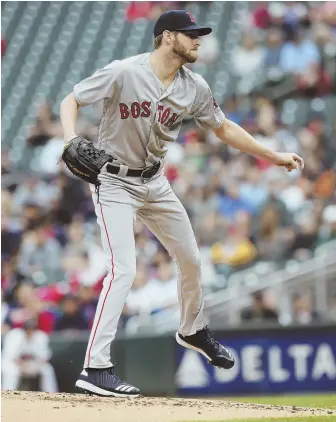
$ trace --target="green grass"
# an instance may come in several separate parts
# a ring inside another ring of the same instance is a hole
[[[190,422],[291,422],[295,421],[300,422],[332,422],[336,421],[336,416],[314,416],[313,417],[309,417],[279,418],[274,418],[268,419],[270,418],[250,419],[241,419],[217,421],[187,421]]]
[[[336,409],[336,394],[331,395],[317,394],[312,395],[302,395],[266,396],[244,397],[231,397],[229,398],[225,397],[224,400],[232,401],[237,402],[245,402],[261,404],[280,405],[288,406],[309,407],[325,408],[332,409]]]
[[[315,394],[313,395],[300,395],[268,396],[241,397],[219,398],[222,400],[237,402],[244,402],[262,404],[277,405],[316,408],[336,409],[336,394],[331,395],[319,394]],[[336,422],[336,417],[334,414],[329,416],[294,417],[272,418],[242,419],[219,421],[205,421],[208,422]],[[195,422],[201,422],[199,421],[192,421]]]

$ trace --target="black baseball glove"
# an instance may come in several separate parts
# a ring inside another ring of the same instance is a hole
[[[62,159],[70,171],[79,178],[87,182],[95,185],[99,185],[98,176],[103,166],[108,162],[111,162],[115,159],[110,155],[105,153],[105,151],[95,148],[91,142],[81,137],[76,137],[69,141],[64,147],[62,155]]]

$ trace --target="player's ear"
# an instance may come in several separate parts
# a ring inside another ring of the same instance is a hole
[[[174,34],[174,33],[167,30],[163,32],[164,39],[165,39],[168,44],[171,44],[173,42]]]

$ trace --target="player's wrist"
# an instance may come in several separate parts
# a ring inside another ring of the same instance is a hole
[[[65,143],[71,142],[70,141],[78,136],[77,134],[73,132],[73,133],[70,134],[66,134],[64,137]]]
[[[266,148],[261,155],[261,158],[265,159],[273,164],[277,164],[277,163],[279,160],[279,153],[273,150]]]

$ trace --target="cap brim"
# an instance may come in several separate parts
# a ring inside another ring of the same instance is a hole
[[[208,27],[206,27],[195,25],[191,25],[193,26],[185,27],[182,29],[178,29],[175,31],[184,32],[195,32],[200,36],[202,36],[210,34],[212,32],[212,28]]]

